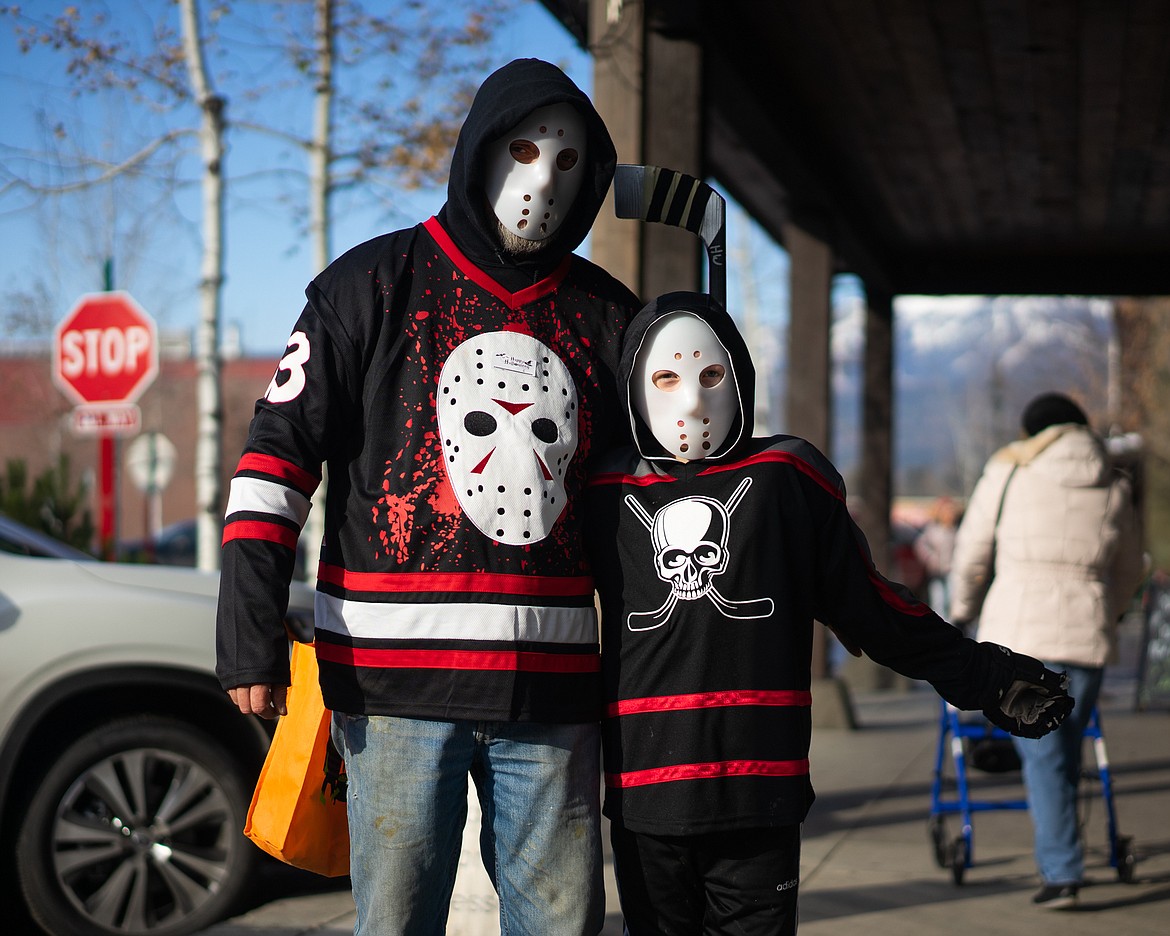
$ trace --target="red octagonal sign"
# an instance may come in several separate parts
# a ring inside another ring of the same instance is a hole
[[[67,396],[78,404],[133,403],[156,377],[158,370],[158,352],[155,323],[127,292],[106,292],[83,295],[56,328],[53,350],[53,379]]]

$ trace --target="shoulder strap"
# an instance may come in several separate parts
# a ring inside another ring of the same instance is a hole
[[[1007,489],[1018,467],[1018,463],[1013,465],[1006,479],[1000,494],[993,531],[991,558],[989,565],[991,573],[994,573],[996,550],[996,542],[998,535],[998,527],[1002,515]]]

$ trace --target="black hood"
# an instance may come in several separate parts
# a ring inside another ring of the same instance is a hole
[[[616,150],[606,127],[588,97],[558,67],[537,59],[516,59],[491,74],[479,88],[458,137],[452,158],[447,201],[438,217],[457,245],[476,265],[510,288],[526,285],[550,273],[562,259],[585,239],[608,191],[616,166]],[[545,251],[520,259],[504,254],[498,238],[496,218],[486,200],[483,183],[488,159],[484,150],[537,108],[563,103],[572,104],[584,118],[588,136],[586,159],[587,173],[572,210]]]
[[[672,462],[677,461],[654,437],[632,404],[630,382],[635,357],[650,327],[668,312],[688,311],[708,324],[727,351],[732,364],[732,374],[739,402],[739,414],[727,438],[719,449],[702,459],[709,462],[721,459],[733,453],[742,444],[751,439],[754,428],[755,372],[747,346],[733,320],[713,298],[706,294],[679,291],[659,296],[643,308],[632,321],[625,334],[618,377],[623,406],[628,417],[635,442],[641,456],[646,460]]]

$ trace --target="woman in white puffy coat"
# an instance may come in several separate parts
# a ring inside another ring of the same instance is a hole
[[[1052,668],[1068,672],[1076,706],[1061,728],[1040,740],[1017,741],[1034,829],[1036,862],[1045,884],[1033,902],[1052,909],[1074,905],[1083,874],[1083,852],[1077,829],[1076,798],[1083,733],[1099,692],[1105,664],[1113,658],[1117,624],[1142,577],[1141,546],[1130,483],[1114,468],[1100,438],[1089,429],[1083,410],[1061,394],[1044,394],[1023,411],[1025,437],[992,455],[972,494],[957,536],[953,565],[951,619],[960,624],[979,618],[978,639],[999,643],[1042,660]]]

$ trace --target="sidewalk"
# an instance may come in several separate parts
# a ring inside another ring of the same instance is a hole
[[[811,759],[818,798],[803,832],[800,936],[827,936],[848,931],[873,936],[936,936],[940,933],[971,933],[980,936],[1098,936],[1103,932],[1127,936],[1163,936],[1170,918],[1170,711],[1134,712],[1132,682],[1124,674],[1107,680],[1100,708],[1113,781],[1119,833],[1132,836],[1137,863],[1133,884],[1122,884],[1110,866],[1104,805],[1098,795],[1089,802],[1086,835],[1089,885],[1082,890],[1080,909],[1068,912],[1038,910],[1029,901],[1039,885],[1031,859],[1031,825],[1021,812],[978,812],[973,822],[973,864],[957,887],[949,868],[939,868],[927,830],[938,721],[938,697],[927,689],[854,695],[853,703],[860,726],[856,731],[820,729],[815,732]],[[206,936],[330,936],[352,932],[354,913],[348,890],[309,876],[285,885],[285,896],[308,884],[314,892],[280,897],[205,932]],[[451,936],[492,936],[499,933],[496,900],[479,863],[473,827],[478,813],[469,822],[448,931]],[[971,771],[972,797],[983,800],[1023,798],[1018,774],[992,775]],[[612,875],[607,867],[608,913],[604,936],[619,936],[622,927]],[[947,817],[950,837],[959,835],[958,817]]]

